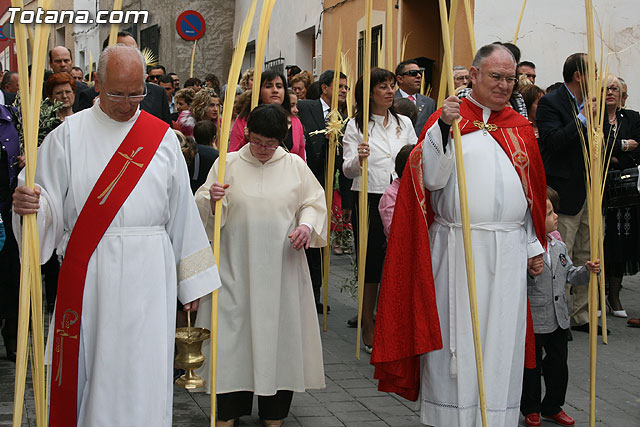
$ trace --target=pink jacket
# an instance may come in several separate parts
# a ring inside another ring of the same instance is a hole
[[[295,116],[291,116],[291,128],[292,132],[293,146],[290,152],[297,155],[306,161],[305,148],[305,141],[303,128],[299,119]],[[247,117],[242,118],[237,118],[233,126],[231,131],[229,147],[228,151],[231,152],[237,151],[249,141],[245,139],[245,135],[244,131],[247,121]]]
[[[396,178],[386,190],[379,201],[378,208],[384,228],[384,232],[387,237],[389,236],[390,227],[392,222],[400,181],[400,179]]]

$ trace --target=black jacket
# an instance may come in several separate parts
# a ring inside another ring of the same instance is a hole
[[[147,88],[147,95],[141,103],[141,109],[149,113],[171,125],[171,117],[167,98],[165,90],[161,87],[152,83],[145,83]],[[92,86],[81,92],[76,92],[76,100],[78,103],[78,111],[93,107],[93,99],[99,94]]]
[[[558,192],[560,200],[560,208],[557,213],[567,215],[574,215],[578,214],[586,199],[585,177],[585,167],[583,153],[583,145],[581,134],[585,136],[586,128],[576,119],[579,113],[571,95],[564,85],[541,98],[538,104],[536,116],[536,122],[538,127],[540,151],[545,168],[547,184]]]
[[[325,134],[310,135],[312,132],[325,129],[326,127],[321,99],[315,100],[301,100],[298,102],[299,118],[303,126],[305,134],[305,151],[307,164],[320,183],[324,188],[327,162],[328,140]],[[343,159],[341,145],[339,144],[336,151],[335,164],[335,170],[340,171],[339,178],[339,185],[342,198],[342,204],[344,209],[353,209],[353,195],[350,189],[353,181],[345,177],[342,173],[342,165]],[[346,117],[341,114],[343,119]]]
[[[212,166],[219,155],[218,151],[212,147],[198,144],[197,147],[197,152],[193,162],[188,168],[190,179],[190,185],[193,193],[195,193],[205,182]]]
[[[632,151],[622,151],[622,140],[633,139],[640,144],[640,115],[637,111],[621,109],[616,112],[617,124],[615,132],[606,119],[603,128],[604,137],[608,141],[607,145],[612,151],[612,159],[609,170],[633,168],[640,165],[640,147]]]

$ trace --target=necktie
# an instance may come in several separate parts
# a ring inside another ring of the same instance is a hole
[[[410,100],[415,103],[416,101],[415,97],[413,95],[409,95],[408,98]]]

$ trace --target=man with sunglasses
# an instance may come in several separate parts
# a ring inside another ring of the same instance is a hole
[[[418,115],[415,126],[415,133],[419,137],[423,128],[429,117],[436,109],[436,104],[434,100],[420,93],[421,83],[423,76],[423,72],[415,60],[407,60],[398,64],[395,71],[398,88],[395,95],[396,98],[407,98],[413,102],[416,106],[418,111]]]
[[[96,76],[99,98],[91,108],[66,118],[63,124],[48,135],[40,150],[34,188],[18,186],[14,195],[14,224],[19,226],[22,215],[36,214],[39,225],[42,260],[47,260],[55,247],[64,258],[60,272],[55,312],[48,344],[52,355],[50,426],[134,425],[171,426],[173,386],[172,371],[176,315],[176,298],[180,299],[186,311],[197,310],[199,299],[221,285],[214,259],[191,192],[187,168],[176,136],[166,123],[140,109],[140,104],[147,94],[144,79],[144,60],[139,50],[133,46],[116,45],[106,48],[101,54]]]

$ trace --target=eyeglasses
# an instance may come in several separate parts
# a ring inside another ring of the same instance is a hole
[[[147,79],[150,80],[160,80],[158,79],[162,76],[158,75],[148,75]]]
[[[610,86],[606,87],[606,89],[607,93],[609,91],[616,93],[618,93],[620,90],[620,88],[616,86]]]
[[[147,94],[147,90],[145,85],[144,93],[140,95],[122,95],[112,94],[104,92],[108,99],[114,102],[122,102],[139,103],[143,101]]]
[[[279,147],[279,143],[278,145],[267,144],[250,141],[250,144],[254,145],[255,147],[260,148],[267,150],[274,151]]]
[[[421,76],[422,75],[422,71],[420,70],[410,70],[399,74],[402,75],[407,75],[413,77]]]
[[[468,75],[461,75],[463,76],[458,76],[453,80],[460,81],[465,81],[470,80],[470,76]]]
[[[499,83],[504,80],[507,84],[511,86],[515,85],[517,79],[514,75],[506,76],[496,73],[486,73],[489,78],[489,79],[496,83]]]
[[[534,78],[534,79],[536,78],[536,74],[532,73],[524,73],[524,75],[528,78]]]

